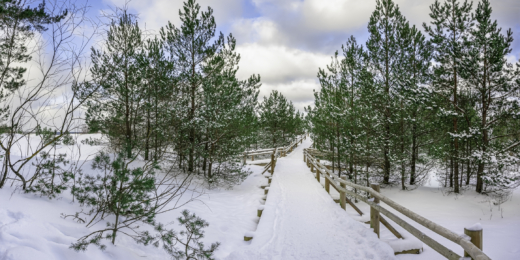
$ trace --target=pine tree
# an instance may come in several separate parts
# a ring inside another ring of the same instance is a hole
[[[143,119],[142,109],[145,95],[138,57],[143,50],[143,44],[142,33],[134,16],[123,10],[119,15],[116,20],[112,20],[107,36],[105,50],[97,50],[93,48],[91,56],[93,65],[91,71],[94,80],[85,84],[86,88],[96,85],[101,87],[96,96],[87,102],[87,109],[86,121],[92,131],[100,131],[111,139],[111,144],[125,150],[128,157],[133,157],[132,151],[137,145],[137,126]]]
[[[201,126],[201,142],[205,142],[204,151],[201,155],[203,159],[203,169],[208,182],[212,184],[224,183],[230,185],[242,181],[247,175],[238,162],[233,163],[237,155],[243,152],[245,148],[250,146],[253,141],[248,137],[256,129],[248,127],[255,122],[255,110],[257,106],[257,100],[260,77],[254,75],[243,81],[239,81],[236,77],[240,57],[235,51],[236,40],[231,35],[227,38],[227,42],[218,54],[214,58],[219,59],[223,66],[215,62],[220,67],[220,71],[215,70],[214,75],[204,83],[201,102],[202,106],[200,114],[205,124]]]
[[[445,99],[446,107],[443,112],[446,116],[451,117],[452,125],[449,135],[452,140],[452,146],[450,154],[450,159],[453,163],[454,192],[459,194],[459,142],[461,130],[459,126],[459,117],[466,112],[461,107],[459,102],[461,74],[466,68],[463,66],[462,61],[466,47],[465,40],[468,36],[470,28],[474,25],[470,13],[473,6],[465,0],[462,4],[456,0],[448,0],[441,5],[438,0],[433,4],[430,8],[432,21],[430,26],[423,24],[425,31],[430,35],[434,50],[434,60],[439,64],[434,67],[434,77],[433,84],[436,94],[441,96]]]
[[[93,160],[92,168],[100,172],[95,176],[86,174],[80,175],[72,191],[73,194],[82,207],[87,207],[89,210],[79,212],[74,215],[78,222],[85,223],[87,227],[91,227],[108,216],[114,216],[116,220],[107,223],[106,228],[91,233],[79,239],[71,248],[84,251],[91,244],[95,244],[102,249],[106,247],[99,242],[103,239],[110,240],[114,245],[117,234],[126,229],[135,230],[139,228],[138,223],[154,224],[155,217],[159,210],[159,198],[153,196],[155,190],[155,169],[146,170],[141,168],[130,169],[129,164],[133,161],[125,160],[126,155],[121,153],[113,161],[107,153],[100,153]],[[137,239],[141,238],[136,231],[131,233],[137,234],[132,238]]]
[[[352,35],[342,47],[344,58],[342,62],[343,67],[342,68],[345,81],[345,100],[346,100],[348,109],[344,111],[349,114],[342,120],[345,125],[345,136],[348,140],[345,148],[348,153],[347,163],[349,167],[349,177],[354,176],[354,154],[361,153],[359,143],[355,140],[363,140],[360,138],[362,134],[359,127],[360,107],[360,97],[363,79],[363,75],[365,75],[366,63],[366,53],[362,46],[359,45],[354,37]],[[354,179],[357,184],[357,178],[354,178]]]
[[[370,37],[366,45],[369,52],[370,65],[372,70],[375,74],[374,81],[380,94],[376,108],[383,116],[381,123],[383,127],[380,132],[380,136],[383,146],[384,171],[383,178],[383,183],[386,184],[390,183],[391,169],[391,162],[394,156],[391,151],[394,145],[395,140],[395,122],[398,115],[396,108],[395,92],[398,85],[397,79],[398,75],[397,69],[399,66],[401,49],[400,45],[401,41],[399,32],[405,24],[405,19],[402,15],[397,5],[391,0],[376,0],[376,8],[371,17],[368,26]]]
[[[406,24],[400,28],[400,37],[402,49],[397,76],[399,84],[398,91],[401,102],[400,117],[401,131],[400,135],[401,139],[400,143],[401,167],[401,185],[403,190],[406,189],[405,184],[405,165],[409,160],[410,166],[409,185],[415,185],[417,178],[417,163],[419,159],[419,149],[423,144],[431,141],[427,135],[429,132],[429,117],[433,116],[432,102],[429,89],[426,87],[430,81],[430,64],[432,52],[431,44],[426,39],[424,35],[414,26],[410,27]]]
[[[343,96],[345,91],[345,77],[342,73],[342,64],[338,57],[338,51],[332,58],[331,64],[327,66],[326,70],[320,68],[318,74],[318,79],[321,86],[321,90],[318,95],[315,95],[315,98],[320,100],[319,104],[321,105],[319,108],[321,119],[325,121],[321,134],[328,142],[327,150],[331,151],[330,160],[332,163],[332,170],[335,171],[336,162],[339,174],[341,174],[340,168],[341,155],[342,151],[343,135],[340,134],[343,130],[340,124],[344,116],[344,112],[346,109],[347,103]],[[319,149],[323,147],[318,144]]]
[[[162,157],[167,146],[167,140],[175,135],[169,124],[172,112],[176,109],[176,88],[174,87],[176,78],[174,74],[175,64],[167,59],[164,49],[164,42],[159,38],[155,38],[146,40],[144,47],[144,51],[138,54],[140,71],[143,79],[143,87],[144,104],[141,111],[146,119],[141,127],[140,136],[142,136],[140,146],[140,150],[144,150],[144,160],[150,160],[159,161]]]
[[[511,53],[511,45],[513,41],[511,28],[503,35],[496,21],[491,20],[492,9],[488,0],[483,0],[478,5],[474,14],[475,25],[470,31],[470,35],[467,40],[470,47],[463,61],[464,66],[468,68],[463,75],[476,91],[476,105],[475,110],[478,114],[477,119],[478,137],[477,172],[476,191],[480,193],[484,192],[484,179],[488,185],[501,189],[508,186],[511,180],[505,173],[512,164],[518,163],[506,154],[508,153],[519,155],[510,137],[517,135],[518,131],[508,130],[511,121],[515,120],[515,116],[519,111],[518,103],[512,100],[518,97],[520,86],[513,81],[518,73],[507,60],[507,55]]]
[[[182,24],[179,29],[169,22],[167,26],[161,30],[161,34],[166,46],[167,52],[171,55],[171,59],[176,61],[178,83],[180,90],[180,98],[179,102],[185,109],[176,112],[183,116],[179,119],[181,124],[180,134],[183,138],[187,138],[188,143],[181,147],[188,156],[188,172],[194,172],[196,161],[201,149],[198,144],[197,140],[200,132],[202,122],[200,112],[203,86],[209,82],[216,72],[220,71],[223,65],[221,60],[211,58],[222,49],[224,44],[224,37],[221,33],[214,41],[216,25],[213,15],[213,9],[209,7],[207,11],[201,11],[200,5],[193,0],[188,0],[179,12]]]
[[[32,164],[36,166],[36,172],[31,179],[28,180],[29,183],[25,192],[28,193],[36,193],[51,199],[55,198],[64,191],[68,189],[70,185],[70,180],[74,179],[74,174],[72,170],[64,168],[70,163],[70,160],[65,153],[56,154],[58,145],[74,145],[74,140],[70,134],[66,134],[58,140],[54,141],[55,132],[48,128],[41,129],[43,128],[37,127],[36,136],[38,136],[46,142],[51,142],[50,151],[41,151],[39,158],[36,159],[36,163]]]
[[[273,90],[267,98],[265,97],[259,108],[259,122],[262,127],[263,135],[265,139],[263,141],[270,147],[278,147],[287,145],[293,137],[294,138],[298,130],[294,128],[296,117],[296,111],[292,102],[287,100],[280,92]]]

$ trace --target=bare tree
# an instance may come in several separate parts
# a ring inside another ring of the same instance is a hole
[[[60,139],[78,124],[80,108],[96,90],[95,88],[86,89],[78,87],[88,76],[86,51],[93,41],[98,27],[95,21],[87,19],[88,2],[68,0],[55,0],[44,2],[32,9],[28,7],[35,2],[28,0],[3,1],[3,9],[12,11],[1,17],[0,40],[4,48],[1,59],[0,98],[1,123],[0,140],[0,149],[2,160],[0,175],[0,189],[9,180],[23,189],[27,189],[27,181],[33,173],[24,170],[30,161]],[[53,138],[30,138],[31,134],[35,134],[46,128],[56,132]],[[37,15],[33,19],[26,19],[28,11]]]

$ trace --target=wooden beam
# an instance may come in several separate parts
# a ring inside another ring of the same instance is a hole
[[[398,238],[401,239],[405,239],[402,236],[396,229],[392,227],[390,223],[388,223],[386,219],[384,219],[381,215],[380,217],[380,222],[393,234]]]
[[[396,255],[403,254],[420,254],[421,250],[422,251],[424,250],[421,248],[419,249],[415,249],[407,250],[399,252],[395,252],[394,254]]]

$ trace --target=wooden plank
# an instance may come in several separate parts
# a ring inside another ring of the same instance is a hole
[[[423,249],[421,248],[419,249],[415,249],[407,250],[399,252],[396,252],[393,254],[397,255],[402,254],[420,254]]]
[[[264,166],[265,166],[269,163],[250,163],[249,165]]]
[[[361,217],[363,214],[363,212],[349,199],[345,196],[345,198],[347,202],[347,204],[348,202],[350,206],[351,205],[360,215]]]
[[[398,238],[403,239],[404,239],[400,233],[394,228],[392,227],[390,223],[388,223],[386,219],[384,219],[381,215],[380,217],[380,222],[393,234]]]

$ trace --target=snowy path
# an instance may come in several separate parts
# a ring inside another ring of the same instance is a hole
[[[303,161],[303,148],[310,146],[311,142],[308,138],[287,157],[279,158],[262,216],[251,243],[246,249],[231,253],[227,258],[231,260],[254,259],[375,259],[395,259],[392,249],[385,243],[379,240],[372,231],[353,219],[333,201],[323,188],[315,179]]]

